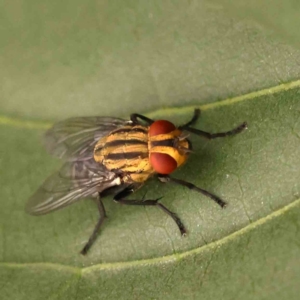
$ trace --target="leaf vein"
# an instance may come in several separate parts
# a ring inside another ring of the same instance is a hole
[[[53,263],[10,263],[4,262],[0,263],[0,267],[15,268],[22,268],[31,267],[35,268],[42,267],[40,268],[61,269],[78,274],[80,274],[80,277],[86,274],[90,273],[94,271],[109,270],[117,270],[124,269],[135,266],[145,266],[164,263],[170,263],[181,260],[194,254],[197,254],[214,249],[224,245],[240,236],[261,226],[270,221],[283,215],[292,209],[300,205],[300,198],[287,205],[256,221],[255,221],[241,229],[230,234],[225,237],[218,240],[197,248],[186,251],[181,253],[177,253],[165,256],[148,259],[137,260],[133,261],[119,262],[96,264],[92,266],[82,268],[59,264]]]

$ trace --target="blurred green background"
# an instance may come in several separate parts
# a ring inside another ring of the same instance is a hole
[[[204,1],[51,1],[18,1],[0,1],[0,161],[1,177],[0,202],[0,290],[5,299],[175,299],[298,299],[300,274],[299,214],[300,96],[299,2],[290,0],[246,1]],[[195,106],[204,110],[197,127],[212,132],[228,130],[246,120],[250,129],[239,136],[209,142],[196,137],[192,138],[195,151],[186,165],[174,174],[219,195],[230,204],[223,211],[206,198],[179,187],[161,185],[153,179],[136,194],[136,198],[164,196],[162,202],[181,217],[190,233],[183,240],[172,221],[156,209],[118,206],[108,198],[105,202],[109,217],[89,255],[82,258],[78,253],[90,234],[97,219],[97,211],[92,201],[82,201],[58,212],[37,219],[23,213],[26,200],[48,175],[59,167],[60,163],[46,154],[40,142],[44,130],[54,121],[76,115],[107,115],[126,117],[133,112],[143,113],[154,118],[168,118],[179,124],[189,119]]]

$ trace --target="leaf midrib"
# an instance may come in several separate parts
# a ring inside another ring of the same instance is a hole
[[[147,259],[127,261],[125,262],[103,263],[83,268],[54,263],[45,263],[41,262],[31,263],[14,263],[4,262],[0,263],[0,267],[15,268],[39,268],[59,270],[60,269],[76,274],[83,275],[94,271],[109,270],[117,270],[129,268],[135,266],[144,266],[155,265],[163,263],[171,263],[185,258],[190,256],[221,247],[233,240],[267,223],[268,222],[285,214],[300,204],[300,198],[291,203],[252,223],[216,241],[207,244],[203,246],[186,251],[185,252]]]
[[[203,111],[225,106],[231,105],[237,103],[248,100],[253,100],[257,98],[262,96],[276,94],[285,91],[300,87],[300,80],[297,80],[285,83],[268,88],[249,93],[242,95],[206,104],[200,105],[192,105],[181,107],[177,107],[163,108],[144,114],[151,118],[160,115],[173,114],[173,115],[185,113],[190,113],[194,108],[198,107]],[[15,118],[3,115],[0,115],[0,125],[5,125],[19,128],[38,129],[46,129],[50,127],[52,123],[43,121],[34,121],[26,120],[19,118]]]

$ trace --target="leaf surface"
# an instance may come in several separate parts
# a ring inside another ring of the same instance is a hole
[[[192,138],[195,151],[185,165],[173,175],[190,181],[225,198],[229,205],[224,211],[207,198],[177,186],[162,185],[154,181],[147,183],[134,197],[142,197],[145,192],[149,198],[164,195],[162,202],[181,217],[189,232],[187,238],[182,238],[172,220],[155,208],[142,208],[119,206],[107,198],[105,202],[109,217],[88,256],[82,257],[78,253],[90,234],[97,219],[97,209],[92,201],[82,201],[58,212],[37,218],[25,214],[23,210],[26,199],[49,172],[57,168],[58,163],[43,152],[38,142],[42,130],[18,123],[1,127],[1,134],[6,143],[1,144],[1,169],[6,171],[2,177],[4,187],[1,192],[1,252],[2,256],[1,268],[3,284],[8,295],[12,290],[9,279],[25,282],[32,289],[31,280],[41,280],[41,285],[31,292],[38,298],[45,284],[54,288],[48,294],[63,299],[72,298],[76,290],[79,298],[96,299],[99,292],[104,299],[119,297],[128,298],[134,293],[137,298],[150,296],[154,298],[164,295],[169,299],[180,293],[189,297],[204,295],[209,299],[216,296],[216,287],[222,286],[221,291],[231,297],[237,290],[236,280],[243,282],[247,289],[238,292],[246,299],[262,294],[268,297],[278,297],[286,294],[292,297],[299,274],[299,244],[297,240],[299,224],[299,179],[300,174],[299,151],[299,89],[295,83],[204,106],[200,122],[197,127],[207,131],[216,132],[229,129],[246,119],[250,127],[247,131],[234,137],[209,141],[196,137]],[[167,117],[179,123],[187,121],[193,111],[191,107],[153,112],[150,117]],[[271,282],[269,276],[274,276],[278,292],[275,296],[270,287]],[[157,284],[155,278],[163,278]],[[257,291],[252,285],[260,285]],[[285,282],[290,276],[292,281]]]
[[[295,45],[299,47],[299,40],[300,36],[299,31],[300,21],[298,13],[300,8],[300,3],[296,0],[281,1],[279,0],[270,0],[264,1],[256,0],[252,1],[240,0],[213,0],[212,2],[220,7],[224,8],[227,12],[236,17],[243,20],[253,21],[274,37]]]
[[[2,299],[177,299],[298,299],[300,274],[300,196],[300,144],[300,55],[297,39],[299,35],[296,2],[292,0],[282,2],[279,8],[277,0],[247,2],[246,6],[240,1],[106,1],[53,1],[45,3],[20,0],[0,3],[0,181],[0,290]],[[95,203],[89,200],[79,202],[65,209],[40,217],[25,215],[24,208],[26,201],[44,179],[59,168],[61,162],[47,155],[40,142],[42,136],[53,121],[73,116],[95,115],[125,117],[134,112],[145,114],[152,118],[165,118],[181,124],[189,120],[196,106],[203,110],[197,128],[211,132],[229,130],[246,120],[250,128],[237,136],[209,141],[195,136],[191,137],[195,151],[187,163],[173,175],[191,182],[223,198],[229,205],[224,211],[206,197],[177,186],[161,184],[152,179],[131,198],[156,198],[163,195],[162,203],[179,215],[188,230],[187,238],[181,237],[174,222],[160,210],[153,208],[119,206],[108,197],[104,202],[109,216],[89,254],[85,258],[78,254],[94,228],[98,215]]]
[[[226,5],[212,5],[210,1],[175,1],[171,0],[144,2],[127,0],[115,2],[109,1],[51,1],[46,4],[35,0],[28,1],[18,0],[20,9],[15,9],[15,2],[5,1],[0,10],[0,61],[1,91],[0,111],[8,115],[47,120],[62,119],[68,116],[95,115],[129,115],[132,111],[145,112],[167,107],[206,103],[258,90],[293,80],[300,77],[300,51],[295,46],[273,37],[250,22],[245,22],[244,14],[235,13],[234,9],[229,13]],[[299,26],[294,26],[297,32]]]

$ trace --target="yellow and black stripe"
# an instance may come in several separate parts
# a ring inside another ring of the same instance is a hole
[[[110,170],[127,174],[130,178],[132,180],[136,182],[143,182],[154,173],[154,171],[149,162],[148,132],[148,128],[140,125],[128,125],[113,131],[107,136],[101,139],[95,146],[94,155],[95,160],[106,166]]]
[[[185,139],[180,139],[181,131],[177,129],[167,134],[161,134],[149,137],[149,127],[138,125],[128,125],[113,131],[108,135],[99,140],[95,147],[94,154],[94,159],[98,162],[106,166],[107,169],[124,175],[124,181],[130,182],[145,182],[155,171],[150,163],[150,154],[155,153],[162,153],[167,154],[173,158],[177,163],[177,168],[187,160],[187,153],[180,150],[181,149],[190,149],[189,142]]]
[[[173,158],[177,163],[177,167],[181,166],[186,160],[188,156],[187,152],[180,150],[183,149],[190,150],[191,146],[188,140],[184,138],[185,139],[179,139],[183,131],[176,129],[169,133],[165,134],[161,134],[150,137],[150,153],[160,153],[167,154]]]

